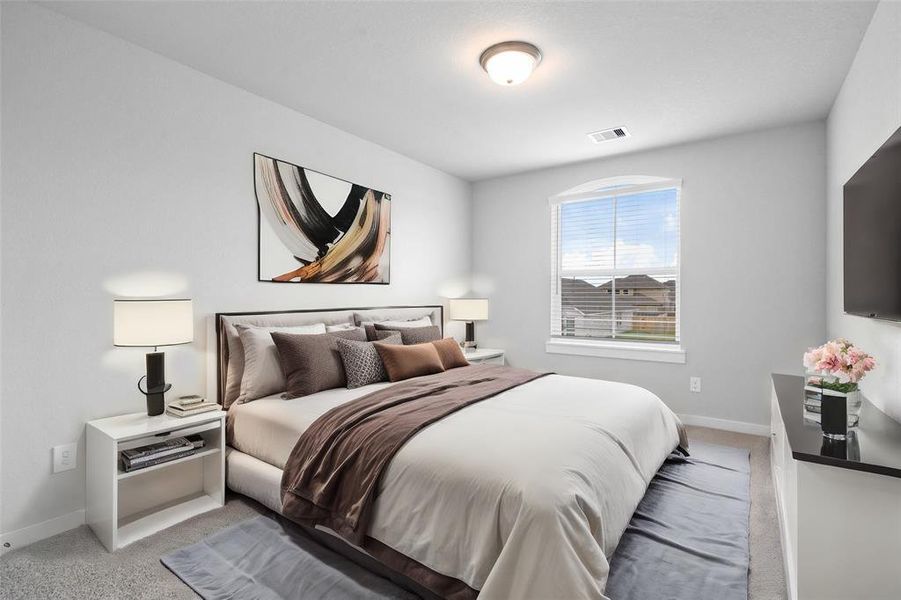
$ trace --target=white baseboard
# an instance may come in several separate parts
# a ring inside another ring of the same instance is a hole
[[[770,428],[768,425],[728,420],[696,415],[686,415],[680,414],[679,417],[685,425],[690,425],[722,430],[739,433],[762,436],[770,436]]]
[[[80,526],[85,524],[85,510],[81,509],[70,513],[13,531],[0,534],[0,555],[23,547],[38,541]]]

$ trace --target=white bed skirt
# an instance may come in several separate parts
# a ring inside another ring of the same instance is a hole
[[[281,514],[281,493],[280,486],[283,470],[244,453],[229,447],[226,456],[227,465],[226,474],[228,488],[236,492],[254,499],[277,513]]]

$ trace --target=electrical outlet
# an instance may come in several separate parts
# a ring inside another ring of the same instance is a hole
[[[690,378],[690,392],[695,393],[701,393],[701,378],[694,376]]]
[[[77,443],[72,443],[53,447],[53,473],[57,473],[70,470],[75,469],[77,464]]]

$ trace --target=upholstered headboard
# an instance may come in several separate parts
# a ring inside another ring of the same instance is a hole
[[[229,380],[229,370],[231,365],[234,370],[234,360],[230,363],[230,353],[240,342],[235,325],[272,326],[289,326],[319,323],[329,325],[352,324],[356,325],[387,320],[410,320],[428,316],[434,325],[440,326],[443,335],[444,328],[443,307],[439,305],[425,305],[423,306],[399,306],[331,309],[309,309],[286,311],[236,312],[215,314],[217,357],[217,402],[226,406],[234,398],[226,398],[227,389],[235,385],[235,373],[231,373],[233,381]],[[243,364],[239,368],[243,372]]]

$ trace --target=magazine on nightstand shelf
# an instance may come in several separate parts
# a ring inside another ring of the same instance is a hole
[[[128,472],[189,456],[199,449],[204,447],[205,441],[202,436],[196,434],[183,437],[179,437],[148,445],[126,450],[120,452],[120,464],[123,471]]]

